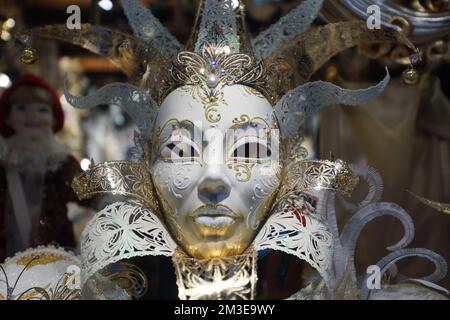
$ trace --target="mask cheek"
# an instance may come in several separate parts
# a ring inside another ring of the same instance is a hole
[[[273,169],[271,163],[259,164],[254,167],[254,179],[252,179],[251,190],[251,203],[248,217],[247,218],[247,228],[257,229],[260,223],[265,217],[270,210],[270,206],[278,188],[280,183],[279,177]]]
[[[163,201],[166,210],[169,204],[171,209],[174,213],[177,213],[186,205],[187,199],[191,198],[190,196],[194,190],[195,186],[195,181],[199,171],[195,163],[176,163],[157,161],[153,167],[153,179],[161,201]]]

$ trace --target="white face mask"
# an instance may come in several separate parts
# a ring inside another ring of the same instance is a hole
[[[223,87],[222,94],[212,103],[195,87],[182,87],[171,93],[162,104],[156,122],[156,131],[152,146],[152,175],[166,222],[173,236],[187,253],[196,258],[220,257],[240,254],[250,245],[268,212],[280,182],[278,155],[278,134],[277,125],[269,120],[273,109],[269,102],[254,90],[240,85]]]

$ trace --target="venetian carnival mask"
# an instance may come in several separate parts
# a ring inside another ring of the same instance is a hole
[[[222,257],[240,254],[250,245],[267,213],[280,181],[276,123],[271,121],[268,116],[272,111],[272,106],[263,96],[253,89],[240,85],[233,85],[222,89],[215,105],[214,117],[220,117],[219,121],[212,121],[209,108],[210,100],[194,87],[183,86],[169,94],[162,104],[155,125],[157,129],[154,138],[151,170],[153,180],[167,225],[177,241],[189,255],[198,258]]]
[[[224,297],[221,293],[214,297],[210,281],[225,289],[228,298],[253,298],[256,279],[255,271],[256,251],[269,248],[292,254],[306,261],[321,274],[329,290],[336,284],[333,267],[337,227],[329,226],[327,191],[349,194],[358,181],[349,166],[340,161],[335,162],[306,160],[301,145],[301,127],[305,119],[325,107],[340,104],[356,106],[369,101],[382,92],[389,80],[389,74],[377,85],[366,89],[348,90],[327,82],[307,82],[312,74],[334,55],[363,41],[387,41],[400,42],[412,48],[412,44],[398,32],[386,30],[368,30],[364,22],[357,21],[332,24],[315,29],[307,30],[322,6],[323,0],[306,0],[286,17],[254,39],[250,39],[245,26],[243,8],[239,2],[228,0],[206,0],[201,2],[193,35],[184,49],[138,1],[123,0],[122,4],[135,36],[85,24],[80,31],[68,32],[60,26],[37,28],[26,34],[56,38],[76,43],[96,52],[104,54],[119,66],[136,86],[128,84],[111,84],[86,97],[73,96],[66,90],[65,95],[70,104],[79,108],[90,108],[102,104],[113,103],[123,108],[136,122],[135,153],[131,161],[113,161],[96,165],[74,180],[73,187],[81,199],[105,194],[126,196],[127,200],[115,202],[96,214],[84,232],[81,246],[82,260],[82,285],[97,271],[112,263],[137,256],[162,255],[173,257],[181,298]],[[348,241],[352,247],[353,234]],[[343,274],[342,265],[337,272]]]

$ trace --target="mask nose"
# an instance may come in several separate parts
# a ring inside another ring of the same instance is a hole
[[[205,175],[201,181],[198,187],[198,195],[200,200],[206,204],[217,204],[229,197],[231,189],[230,184],[225,176],[223,176],[223,170],[219,170],[221,166],[217,165],[209,165],[206,171]]]
[[[214,127],[206,130],[204,138],[208,145],[204,149],[205,170],[204,175],[198,186],[198,196],[200,200],[206,204],[217,204],[229,197],[231,189],[230,183],[225,174],[225,166],[223,160],[223,136],[220,130]]]

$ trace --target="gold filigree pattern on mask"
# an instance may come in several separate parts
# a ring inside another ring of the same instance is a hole
[[[264,94],[267,90],[266,77],[265,69],[262,63],[255,62],[253,58],[246,54],[238,53],[230,53],[225,45],[217,45],[205,44],[202,48],[201,54],[187,51],[180,52],[174,62],[170,72],[176,85],[181,86],[187,85],[200,87],[207,98],[216,97],[220,94],[222,88],[227,85],[232,85],[239,84],[255,88]],[[270,93],[266,95],[270,98]]]
[[[222,299],[225,300],[250,300],[254,299],[256,287],[257,277],[256,267],[257,259],[256,251],[251,248],[241,255],[228,257],[201,260],[188,257],[178,249],[172,258],[174,267],[175,267],[180,300],[186,300]]]
[[[228,106],[228,102],[224,99],[224,95],[223,91],[218,92],[215,96],[208,97],[202,89],[198,86],[187,86],[182,88],[182,92],[183,91],[191,95],[194,100],[199,101],[202,105],[204,109],[205,113],[205,117],[208,121],[212,123],[216,123],[220,121],[222,117],[218,109],[221,105]]]
[[[236,179],[240,182],[247,182],[251,179],[251,175],[253,167],[257,164],[255,163],[240,163],[234,160],[229,160],[227,163],[227,167],[232,170],[235,171],[235,175]]]
[[[72,184],[72,188],[80,199],[90,199],[98,195],[106,194],[128,196],[142,201],[151,208],[154,212],[158,212],[158,205],[153,191],[153,187],[150,173],[145,164],[141,162],[121,161],[111,161],[92,166],[86,171],[73,179]]]
[[[250,122],[251,120],[249,115],[245,114],[242,115],[233,119],[232,122],[235,125],[232,128],[235,126],[240,126]]]
[[[56,262],[62,260],[64,260],[66,257],[62,255],[51,253],[41,253],[38,255],[34,254],[30,255],[26,255],[18,259],[16,263],[17,265],[21,265],[26,266],[27,270],[35,266],[40,265],[44,265]]]
[[[314,191],[327,190],[339,193],[346,196],[350,196],[357,184],[359,180],[358,176],[352,172],[348,165],[341,160],[332,161],[324,160],[302,160],[290,164],[285,170],[283,183],[277,198],[277,203],[294,192],[303,191]]]
[[[226,164],[228,168],[236,172],[235,178],[241,182],[246,182],[250,180],[252,171],[255,165],[258,164],[270,162],[274,162],[274,160],[269,157],[265,158],[251,158],[231,156],[234,146],[236,138],[235,136],[227,136]],[[232,130],[238,129],[243,126],[248,125],[254,128],[258,128],[258,125],[262,125],[263,129],[259,130],[257,134],[247,135],[243,135],[243,138],[255,137],[258,139],[262,139],[266,140],[267,148],[272,151],[272,129],[266,120],[260,117],[255,117],[251,118],[246,114],[242,115],[231,120],[233,124],[230,128],[231,132],[235,132]],[[279,166],[271,166],[274,168]]]

